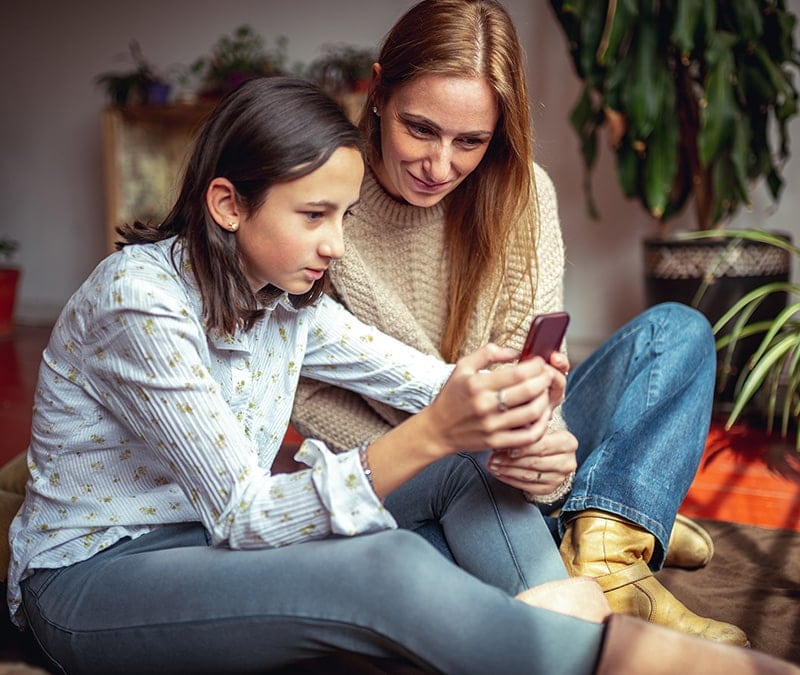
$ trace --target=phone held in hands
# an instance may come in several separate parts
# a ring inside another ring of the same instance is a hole
[[[552,313],[536,315],[533,319],[521,354],[520,361],[536,356],[540,356],[549,364],[552,353],[559,350],[563,341],[569,321],[569,314],[565,312],[556,312]]]

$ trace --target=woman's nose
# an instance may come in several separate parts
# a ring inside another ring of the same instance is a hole
[[[449,146],[442,144],[436,144],[429,156],[425,169],[432,182],[444,182],[448,177],[450,173],[452,154]]]

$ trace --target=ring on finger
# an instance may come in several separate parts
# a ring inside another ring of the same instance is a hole
[[[498,409],[501,413],[506,411],[508,408],[504,398],[504,391],[501,387],[496,393],[498,401],[497,405]]]

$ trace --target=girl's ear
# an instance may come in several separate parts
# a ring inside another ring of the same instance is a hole
[[[222,228],[230,232],[235,232],[238,228],[242,213],[237,202],[235,188],[227,178],[217,177],[210,182],[206,192],[206,205],[214,221]]]

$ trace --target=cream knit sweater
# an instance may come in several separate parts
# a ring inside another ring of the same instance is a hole
[[[447,312],[445,287],[447,280],[444,244],[444,207],[442,203],[430,208],[421,208],[398,202],[385,192],[368,170],[361,192],[361,200],[345,227],[345,255],[332,268],[334,295],[358,317],[424,352],[441,356],[438,348]],[[562,310],[564,254],[554,186],[545,171],[536,165],[535,178],[539,203],[539,224],[536,268],[538,272],[535,298],[531,298],[531,287],[523,278],[526,263],[523,251],[511,250],[500,290],[486,289],[471,319],[464,353],[469,353],[489,341],[521,349],[532,314]],[[404,419],[406,414],[345,390],[301,378],[291,421],[301,435],[322,440],[335,449],[352,448],[362,440],[377,438]],[[552,426],[563,426],[559,415]]]

